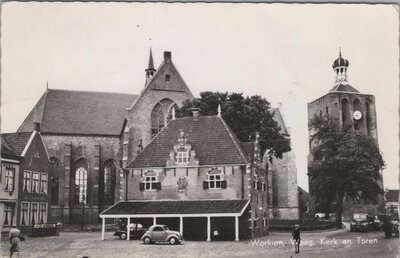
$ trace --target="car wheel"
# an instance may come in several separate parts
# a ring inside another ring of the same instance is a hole
[[[127,234],[125,233],[121,233],[120,236],[119,236],[121,240],[126,240],[127,238]]]
[[[145,237],[143,240],[144,244],[151,244],[151,239],[149,237]]]
[[[178,241],[175,237],[171,237],[169,240],[169,242],[172,246],[173,245],[178,243]]]

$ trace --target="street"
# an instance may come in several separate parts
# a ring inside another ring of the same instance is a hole
[[[301,236],[300,254],[294,254],[294,248],[290,240],[291,233],[272,232],[269,236],[252,240],[247,240],[238,242],[205,242],[187,241],[180,245],[157,244],[145,245],[140,241],[136,240],[128,241],[119,240],[117,237],[113,237],[113,232],[107,232],[105,241],[100,240],[101,232],[79,233],[62,233],[57,237],[27,238],[21,245],[21,257],[81,257],[85,256],[92,257],[294,257],[364,257],[397,257],[399,238],[384,239],[384,232],[374,232],[364,233],[350,232],[347,228],[342,230],[309,233],[303,232]],[[7,257],[9,246],[7,240],[2,240],[2,257]]]

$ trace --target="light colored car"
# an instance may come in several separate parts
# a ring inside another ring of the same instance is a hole
[[[152,225],[147,231],[141,238],[142,241],[146,244],[150,244],[156,242],[167,242],[173,245],[174,244],[178,244],[182,242],[183,238],[181,234],[177,231],[173,231],[168,229],[169,228],[165,225]]]

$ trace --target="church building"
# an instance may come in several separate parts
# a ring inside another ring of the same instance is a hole
[[[377,132],[377,119],[375,103],[375,99],[373,95],[369,94],[365,94],[360,92],[348,83],[347,71],[349,66],[349,61],[343,58],[340,51],[339,56],[334,62],[332,67],[336,76],[334,85],[328,93],[308,104],[308,120],[312,119],[314,115],[329,115],[338,119],[341,126],[348,124],[352,125],[354,129],[372,137],[378,141]],[[345,201],[343,208],[343,216],[352,216],[353,212],[365,212],[371,214],[376,214],[384,211],[384,205],[383,196],[379,196],[378,205],[359,205]],[[315,194],[312,178],[309,178],[310,202],[310,213],[324,212],[319,202],[320,198]],[[312,141],[313,131],[309,129],[310,148],[316,144]],[[308,160],[310,164],[314,158],[310,152]],[[381,178],[378,183],[383,190],[383,182]]]
[[[248,188],[252,184],[239,180],[250,179],[254,169],[254,143],[240,143],[220,116],[191,118],[192,123],[186,118],[174,118],[174,110],[182,105],[183,101],[194,98],[189,88],[173,63],[171,52],[166,51],[162,62],[156,70],[151,51],[145,75],[144,89],[138,95],[118,93],[93,92],[47,89],[20,127],[17,132],[31,132],[34,122],[40,125],[40,131],[52,164],[53,174],[49,180],[51,195],[51,212],[49,212],[49,221],[77,224],[91,224],[99,222],[99,215],[105,210],[118,202],[133,199],[141,200],[190,199],[239,199],[238,203],[232,202],[235,216],[244,213],[237,207],[249,208]],[[267,200],[272,200],[273,187],[288,187],[284,177],[274,179],[282,183],[274,185],[272,177],[268,185],[263,186],[260,179],[255,185],[264,199],[257,213],[252,210],[251,217],[255,221],[253,234],[265,234],[267,226],[266,218],[271,215],[267,206]],[[203,134],[195,136],[192,125],[203,126],[209,130],[209,135],[215,131],[222,133],[214,137],[215,145]],[[177,152],[185,162],[185,166],[179,163],[170,152],[180,150],[186,150]],[[200,139],[195,137],[203,137],[209,145],[195,146]],[[235,151],[238,158],[234,161],[224,159]],[[267,171],[265,159],[261,158],[259,169]],[[299,205],[282,203],[282,207],[291,207],[295,209]],[[297,191],[296,181],[291,180],[289,186]],[[160,160],[154,160],[153,156],[163,150]],[[215,157],[215,160],[200,156],[207,151],[208,156]],[[211,170],[215,173],[222,171],[224,174],[209,175]],[[193,185],[191,180],[196,180],[196,190],[192,190]],[[156,145],[165,140],[165,145]],[[171,126],[180,124],[183,128]],[[290,167],[290,173],[297,173]],[[265,175],[265,185],[269,175]],[[298,216],[295,211],[290,216]],[[215,191],[217,184],[220,189]],[[286,167],[281,164],[278,168]],[[280,216],[278,211],[275,216]],[[282,192],[278,193],[287,196]]]

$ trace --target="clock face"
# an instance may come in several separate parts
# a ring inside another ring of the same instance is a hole
[[[355,112],[354,110],[353,117],[355,120],[360,120],[362,117],[362,113],[360,111],[356,110]]]

